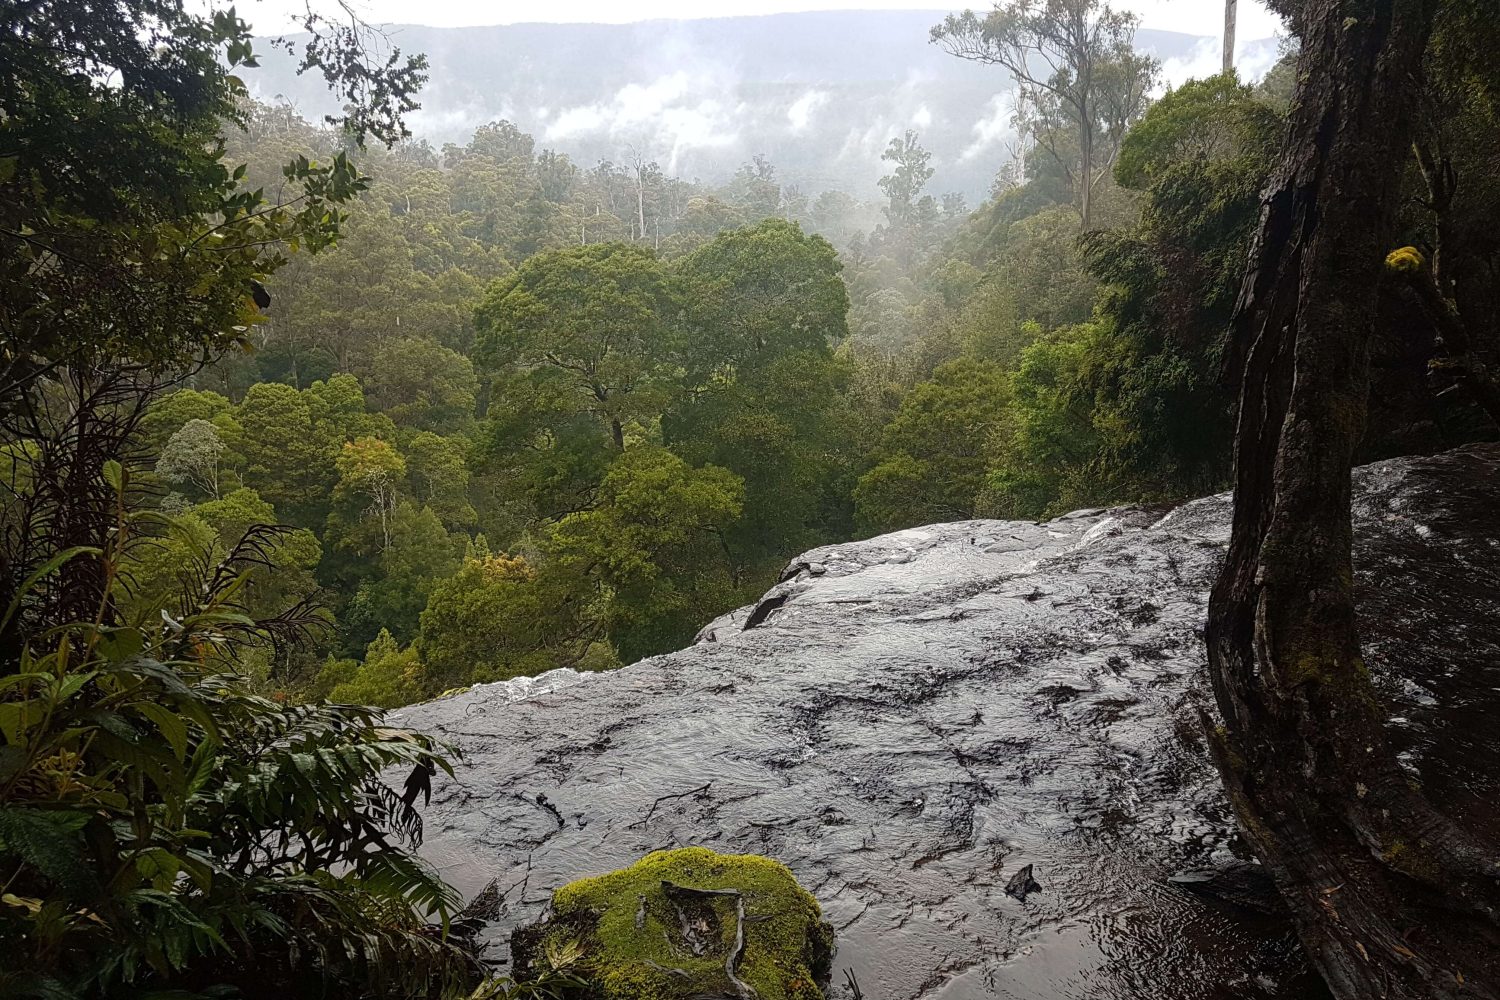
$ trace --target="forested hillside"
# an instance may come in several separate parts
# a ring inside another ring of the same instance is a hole
[[[953,59],[926,39],[941,10],[813,10],[730,18],[717,8],[697,11],[691,20],[640,20],[624,24],[520,23],[442,28],[405,20],[386,28],[392,45],[427,56],[430,76],[408,121],[413,131],[437,144],[465,141],[478,126],[495,119],[511,119],[543,145],[565,149],[587,165],[634,150],[678,176],[721,185],[758,152],[778,163],[785,183],[810,193],[834,187],[863,198],[875,195],[880,154],[890,136],[908,127],[921,129],[936,160],[938,188],[963,192],[973,203],[984,195],[1010,140],[1013,81],[1002,71]],[[339,109],[319,81],[295,74],[295,61],[272,47],[263,47],[260,67],[244,76],[253,94],[270,104],[284,98],[312,121]],[[1136,34],[1135,47],[1162,61],[1166,76],[1175,84],[1220,66],[1218,38],[1145,28]],[[1277,40],[1241,29],[1240,64],[1245,77],[1259,79],[1277,58]],[[541,20],[521,5],[497,11],[499,17]],[[1181,24],[1169,6],[1158,28]]]
[[[245,105],[245,129],[230,132],[229,159],[246,164],[243,186],[278,192],[287,158],[348,155],[371,179],[334,248],[298,257],[267,283],[272,303],[239,352],[214,360],[149,407],[144,438],[173,528],[162,545],[141,552],[128,604],[148,614],[175,590],[175,567],[200,551],[223,551],[252,523],[295,525],[255,592],[258,611],[307,600],[326,609],[324,637],[262,666],[271,690],[393,706],[459,686],[562,666],[606,668],[680,647],[708,620],[761,594],[790,556],[817,545],[945,519],[1043,516],[1086,505],[1182,499],[1225,484],[1231,414],[1218,372],[1248,236],[1288,98],[1289,72],[1280,68],[1258,87],[1214,77],[1150,99],[1158,64],[1132,51],[1128,22],[1110,44],[1120,72],[1091,96],[1115,115],[1096,124],[1091,166],[1079,168],[1077,123],[1038,105],[1023,158],[1002,166],[993,197],[971,212],[960,197],[929,194],[930,156],[913,131],[891,137],[877,205],[832,190],[810,197],[779,184],[775,165],[759,157],[721,189],[677,180],[655,163],[578,165],[502,120],[479,129],[466,144],[352,151],[284,106]],[[1443,444],[1443,421],[1402,411],[1388,430]],[[956,45],[966,28],[957,22],[939,28]],[[1091,177],[1085,227],[1080,171]]]

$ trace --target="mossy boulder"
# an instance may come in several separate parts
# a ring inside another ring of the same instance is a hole
[[[554,892],[550,919],[517,930],[512,941],[513,972],[523,980],[554,969],[591,982],[598,1000],[678,1000],[708,996],[769,1000],[821,1000],[831,969],[833,933],[816,900],[800,886],[785,865],[757,855],[722,855],[702,847],[654,852],[627,869],[570,883]]]

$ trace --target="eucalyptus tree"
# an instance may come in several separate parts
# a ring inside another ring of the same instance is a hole
[[[1115,10],[1102,0],[1008,0],[982,15],[970,9],[950,16],[930,30],[931,41],[957,57],[999,66],[1010,72],[1017,86],[1017,122],[1025,135],[1057,162],[1071,184],[1084,232],[1093,227],[1094,190],[1109,174],[1126,130],[1145,111],[1160,65],[1151,57],[1135,52],[1132,45],[1139,18],[1128,12]]]

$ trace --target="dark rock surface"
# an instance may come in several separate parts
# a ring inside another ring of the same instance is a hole
[[[398,713],[396,719],[457,741],[467,757],[455,781],[441,782],[427,811],[426,856],[469,894],[498,878],[503,902],[490,934],[500,955],[511,927],[536,917],[555,886],[628,865],[652,849],[701,844],[723,852],[759,852],[785,862],[821,902],[838,932],[835,982],[851,967],[869,998],[1312,998],[1322,994],[1280,920],[1169,880],[1173,874],[1232,866],[1240,849],[1193,717],[1207,701],[1200,630],[1208,591],[1226,540],[1230,502],[1217,496],[1169,512],[1135,509],[1081,512],[1047,523],[976,521],[934,526],[806,553],[759,605],[715,621],[691,648],[603,675],[568,672],[485,687]],[[1368,660],[1392,706],[1392,736],[1429,794],[1459,820],[1496,838],[1500,790],[1500,448],[1483,445],[1431,458],[1382,462],[1357,471],[1358,568]],[[1042,887],[1016,898],[1005,889],[1027,864]]]

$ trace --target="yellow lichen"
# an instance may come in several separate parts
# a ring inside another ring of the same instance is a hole
[[[1386,267],[1391,271],[1404,274],[1417,272],[1424,266],[1425,262],[1423,255],[1415,247],[1408,246],[1392,251],[1386,258]]]

